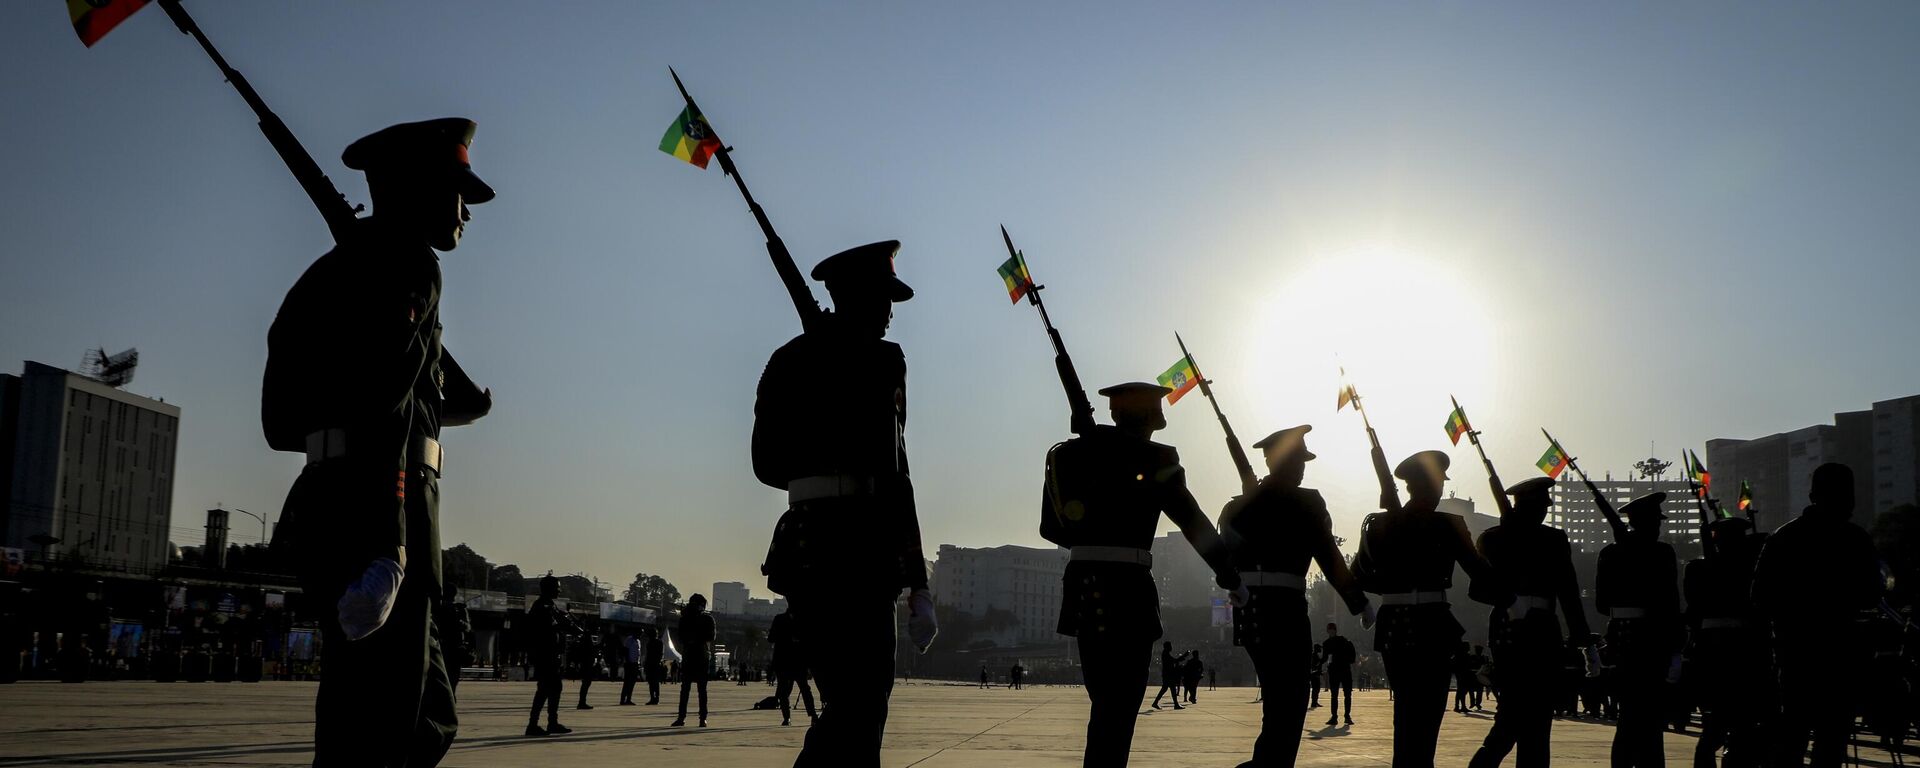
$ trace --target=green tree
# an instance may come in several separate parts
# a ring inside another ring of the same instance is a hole
[[[446,580],[463,588],[476,590],[488,588],[492,565],[464,542],[443,551],[442,556],[443,573]]]
[[[527,590],[527,581],[516,564],[505,564],[491,568],[489,579],[491,588],[505,593],[509,595],[525,595]]]
[[[641,607],[657,607],[664,602],[670,605],[677,605],[681,598],[681,592],[674,585],[658,575],[650,575],[643,572],[637,573],[622,596],[627,603]]]

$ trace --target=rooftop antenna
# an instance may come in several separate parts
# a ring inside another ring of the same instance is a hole
[[[139,361],[138,348],[132,348],[110,356],[101,347],[87,352],[82,368],[81,374],[114,388],[122,388],[132,381]]]

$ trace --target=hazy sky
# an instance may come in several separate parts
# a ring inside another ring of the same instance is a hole
[[[1530,476],[1547,425],[1595,473],[1721,437],[1751,437],[1828,421],[1834,412],[1920,391],[1914,286],[1920,278],[1920,7],[1912,4],[1084,4],[287,3],[191,1],[188,8],[355,202],[366,201],[364,181],[337,161],[347,142],[391,123],[452,115],[478,120],[473,165],[499,192],[444,261],[447,344],[496,399],[492,417],[448,433],[442,538],[528,570],[582,571],[622,586],[635,571],[660,572],[689,592],[735,578],[766,594],[757,569],[783,496],[754,482],[747,461],[754,385],[766,356],[799,328],[733,184],[656,151],[681,103],[666,70],[678,67],[804,269],[838,249],[899,238],[899,272],[919,291],[893,325],[909,359],[910,443],[926,545],[1035,544],[1044,450],[1066,435],[1066,407],[1033,309],[1011,306],[996,275],[1003,222],[1026,253],[1089,388],[1155,376],[1178,358],[1173,331],[1184,333],[1245,442],[1294,423],[1314,423],[1309,484],[1323,488],[1349,538],[1376,497],[1358,417],[1333,411],[1339,362],[1359,386],[1390,456],[1444,446],[1448,394],[1460,397],[1509,483]],[[177,541],[197,543],[204,509],[216,503],[275,514],[303,459],[267,449],[257,420],[266,331],[287,287],[331,242],[324,226],[209,60],[152,7],[88,50],[79,45],[58,2],[9,2],[0,19],[0,371],[30,359],[73,368],[89,346],[143,351],[134,390],[183,407],[173,521]],[[1172,407],[1164,440],[1181,448],[1202,507],[1215,511],[1237,487],[1216,423],[1198,396]],[[1487,500],[1484,475],[1466,444],[1452,450],[1459,494]]]

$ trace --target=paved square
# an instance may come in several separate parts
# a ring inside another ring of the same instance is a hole
[[[98,682],[83,684],[27,683],[0,686],[0,766],[131,764],[178,766],[309,764],[314,683],[257,684]],[[777,711],[752,711],[749,705],[772,692],[765,684],[713,684],[710,728],[669,728],[674,715],[664,689],[662,706],[614,706],[619,686],[600,681],[590,690],[591,711],[562,710],[563,722],[576,730],[571,735],[541,739],[523,736],[532,683],[469,682],[460,686],[461,735],[443,765],[472,767],[554,765],[582,768],[666,764],[723,768],[789,765],[803,738],[803,714],[783,729]],[[919,682],[896,686],[883,764],[892,768],[1009,768],[1078,766],[1088,705],[1080,687],[1033,686],[1021,691]],[[1198,704],[1183,711],[1150,711],[1140,717],[1132,765],[1229,768],[1248,758],[1260,714],[1250,688],[1201,691]],[[1369,691],[1356,696],[1355,727],[1334,729],[1320,726],[1328,710],[1311,710],[1300,759],[1302,766],[1386,764],[1390,757],[1390,703],[1386,691]],[[1558,721],[1554,731],[1555,766],[1605,766],[1611,726],[1581,721]],[[1463,766],[1490,724],[1491,716],[1447,714],[1437,764]],[[1690,765],[1695,738],[1669,732],[1665,737],[1671,765]],[[1862,749],[1863,765],[1890,765],[1887,753]],[[575,702],[576,682],[567,681],[565,702]]]

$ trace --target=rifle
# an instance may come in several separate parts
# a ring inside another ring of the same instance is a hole
[[[1241,479],[1244,493],[1252,493],[1258,486],[1260,480],[1254,471],[1248,458],[1210,388],[1210,381],[1204,376],[1197,362],[1185,346],[1183,340],[1176,332],[1176,339],[1186,360],[1193,368],[1200,391],[1209,401],[1224,432],[1227,448]]]
[[[1511,502],[1506,494],[1505,487],[1487,456],[1479,438],[1481,433],[1472,427],[1470,419],[1466,421],[1468,427],[1467,434],[1471,443],[1476,449],[1486,470],[1499,513],[1503,518],[1512,512]],[[1464,411],[1458,403],[1457,398],[1449,397],[1456,410],[1464,417]]]
[[[1695,499],[1700,520],[1700,540],[1704,556],[1710,557],[1717,553],[1707,529],[1718,516],[1718,507],[1717,502],[1709,498],[1704,490],[1695,480],[1692,459],[1689,452],[1683,454],[1682,465],[1686,472],[1689,488]]]
[[[230,66],[177,0],[159,0],[158,4],[182,32],[193,37],[212,59],[221,72],[259,118],[259,128],[321,214],[336,242],[344,242],[349,236],[357,214],[365,206],[351,206],[284,123],[265,103],[244,77]]]
[[[1391,512],[1399,511],[1402,507],[1397,488],[1376,432],[1371,426],[1360,396],[1352,385],[1348,383],[1347,390],[1350,399],[1362,417],[1364,426],[1371,445],[1371,459],[1381,490],[1380,503],[1382,510]],[[1345,378],[1343,367],[1340,374]]]
[[[826,314],[812,294],[793,258],[774,228],[764,210],[754,199],[730,156],[731,149],[723,141],[716,154],[724,174],[733,179],[766,238],[766,247],[775,268],[801,320],[803,331],[814,331],[820,328]],[[711,130],[711,125],[688,92],[674,70],[670,66],[670,73],[686,103],[692,119],[697,120]]]
[[[1093,409],[1060,334],[1051,322],[1041,296],[1044,286],[1031,282],[1031,272],[1028,271],[1029,286],[1027,294],[1030,304],[1037,308],[1055,353],[1055,367],[1066,394],[1070,409],[1070,430],[1073,434],[1083,436],[1091,434],[1095,425]],[[1005,227],[1001,225],[1003,239],[1011,257],[1024,267],[1025,263],[1023,254],[1015,248]]]
[[[1560,449],[1560,453],[1567,457],[1568,466],[1576,473],[1588,489],[1608,522],[1616,542],[1625,540],[1628,532],[1628,526],[1619,516],[1605,496],[1577,464],[1576,459],[1564,450],[1557,441],[1543,427],[1542,431],[1552,445]]]

